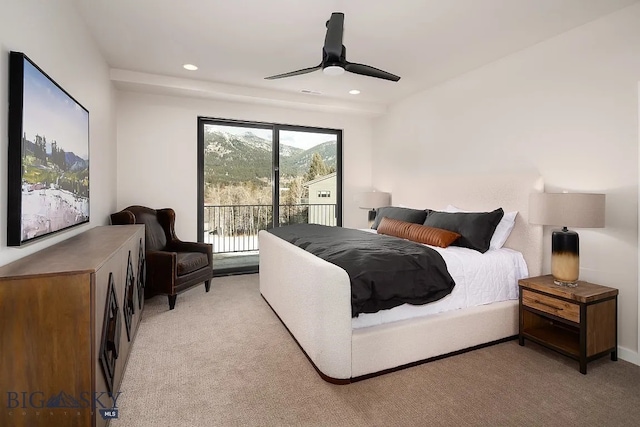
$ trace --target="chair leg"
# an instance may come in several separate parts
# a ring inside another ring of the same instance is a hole
[[[205,288],[206,292],[209,292],[210,290],[210,284],[211,286],[210,280],[206,280],[208,281],[205,281]]]
[[[177,294],[173,295],[168,295],[168,299],[170,310],[173,310],[175,307],[176,300],[177,298]]]

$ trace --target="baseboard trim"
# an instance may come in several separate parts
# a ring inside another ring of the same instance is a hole
[[[639,353],[620,346],[618,348],[618,357],[626,361],[634,364],[640,366],[640,353]]]

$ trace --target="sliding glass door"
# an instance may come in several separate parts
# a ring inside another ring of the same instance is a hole
[[[337,167],[338,163],[338,135],[334,133],[324,133],[317,130],[293,130],[278,128],[279,152],[278,160],[279,192],[279,225],[285,225],[295,223],[310,223],[333,226],[341,224],[338,214],[339,203],[339,191]]]
[[[258,271],[258,231],[287,224],[312,223],[333,226],[341,226],[341,130],[301,127],[265,123],[243,122],[204,118],[198,118],[199,176],[198,227],[200,240],[213,245],[216,275]]]

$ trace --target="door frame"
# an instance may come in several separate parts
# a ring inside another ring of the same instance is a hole
[[[197,242],[204,242],[204,190],[205,186],[204,177],[204,128],[206,124],[210,124],[264,129],[272,128],[272,197],[273,219],[272,227],[279,227],[279,173],[280,131],[289,131],[331,134],[336,135],[336,192],[336,226],[342,226],[342,207],[343,203],[342,196],[342,134],[342,130],[338,129],[264,122],[228,119],[202,116],[198,116],[197,121],[197,220]]]
[[[274,137],[273,142],[272,185],[273,191],[271,200],[276,201],[276,195],[279,202],[279,181],[280,137],[280,131],[287,131],[316,133],[331,134],[336,136],[336,193],[336,226],[341,227],[342,225],[342,130],[316,127],[291,125],[277,124],[273,124]],[[273,206],[274,212],[272,227],[279,227],[279,203]]]

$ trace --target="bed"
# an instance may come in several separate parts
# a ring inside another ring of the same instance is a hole
[[[358,325],[352,318],[350,279],[345,270],[265,231],[259,233],[260,256],[259,261],[260,293],[291,334],[323,379],[338,384],[343,384],[516,337],[518,330],[518,300],[512,299],[400,319],[380,320]],[[515,174],[433,177],[420,186],[420,195],[416,195],[411,189],[393,189],[394,204],[439,210],[450,204],[472,211],[486,211],[501,207],[506,211],[518,211],[514,228],[504,246],[523,255],[529,276],[539,275],[542,255],[542,227],[528,225],[527,218],[529,193],[543,191],[542,179],[534,174]]]

